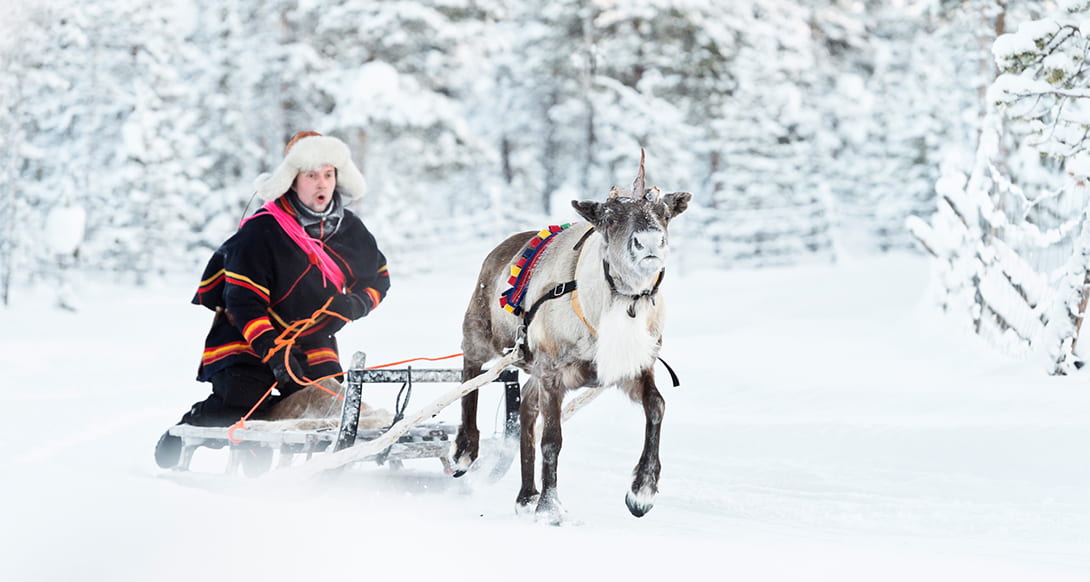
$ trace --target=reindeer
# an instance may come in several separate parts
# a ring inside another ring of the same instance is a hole
[[[684,191],[662,195],[656,187],[645,189],[643,152],[631,192],[612,187],[605,202],[572,201],[573,208],[587,221],[557,233],[540,258],[526,289],[526,299],[535,303],[520,318],[502,308],[498,299],[507,287],[509,270],[535,232],[523,232],[507,238],[486,257],[463,321],[464,381],[478,375],[483,366],[517,343],[523,351],[518,367],[531,376],[523,388],[520,411],[521,488],[516,499],[517,512],[533,511],[540,517],[556,524],[565,516],[557,494],[557,462],[562,443],[561,406],[566,392],[585,386],[618,386],[643,407],[646,419],[644,447],[625,501],[631,513],[640,518],[652,509],[660,475],[659,440],[665,402],[655,384],[653,367],[661,345],[665,306],[658,288],[665,273],[668,223],[687,208],[692,195]],[[477,392],[462,397],[462,423],[454,444],[456,476],[464,473],[478,456]],[[542,469],[540,494],[535,483],[535,423],[539,415],[543,418],[541,440]]]

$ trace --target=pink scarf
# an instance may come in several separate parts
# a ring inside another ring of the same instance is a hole
[[[309,236],[298,222],[273,200],[266,203],[262,208],[274,217],[284,231],[307,255],[311,263],[316,265],[323,276],[323,287],[331,281],[339,292],[343,291],[345,283],[345,274],[324,249],[322,242]],[[240,227],[258,214],[257,213],[239,223]]]

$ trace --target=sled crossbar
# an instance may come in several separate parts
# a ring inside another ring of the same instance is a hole
[[[365,368],[366,356],[363,352],[356,352],[352,361],[352,365],[346,373],[345,397],[339,431],[334,451],[339,451],[355,445],[359,439],[358,427],[363,385],[371,383],[406,383],[410,385],[414,382],[435,383],[462,383],[462,371],[455,369],[414,369],[410,367],[402,369],[369,369]],[[518,412],[521,393],[517,369],[504,368],[490,382],[504,382],[506,405],[504,427],[505,438],[517,435],[518,429]]]

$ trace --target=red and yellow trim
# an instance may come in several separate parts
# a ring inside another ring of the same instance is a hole
[[[222,283],[225,277],[225,270],[221,269],[211,277],[200,282],[196,293],[201,294],[207,293],[211,289]]]
[[[243,327],[242,332],[243,336],[251,345],[256,338],[270,331],[275,333],[275,329],[271,323],[268,317],[260,317],[249,322]]]
[[[247,342],[234,342],[225,345],[207,348],[203,351],[202,358],[203,365],[207,366],[213,363],[228,357],[240,354],[248,354],[256,356],[256,354]]]
[[[320,348],[306,352],[307,362],[308,367],[317,365],[330,362],[339,363],[339,356],[337,352],[331,348]]]
[[[264,301],[268,302],[270,294],[269,289],[258,284],[246,276],[233,272],[225,271],[225,275],[227,283],[248,289],[259,295]]]
[[[364,288],[363,293],[371,300],[372,304],[371,309],[373,309],[378,306],[382,299],[381,294],[378,290],[369,287],[365,289]]]

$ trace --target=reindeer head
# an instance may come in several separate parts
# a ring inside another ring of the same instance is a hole
[[[611,190],[605,202],[585,201],[573,201],[572,205],[581,216],[592,224],[606,243],[606,260],[613,269],[627,272],[636,278],[644,279],[658,274],[664,268],[668,247],[667,227],[670,221],[685,210],[692,196],[689,192],[674,192],[663,195],[657,187],[645,188],[644,153],[641,149],[641,159],[638,173],[630,191],[623,191],[615,186]]]

